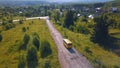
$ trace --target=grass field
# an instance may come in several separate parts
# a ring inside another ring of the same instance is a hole
[[[58,29],[58,31],[62,32],[61,33],[64,37],[69,39],[73,42],[73,46],[80,52],[85,56],[86,56],[91,63],[95,68],[119,68],[120,66],[120,57],[111,51],[106,50],[100,46],[98,45],[100,44],[95,44],[90,41],[90,35],[86,35],[78,33],[71,32],[71,31],[67,29],[57,25],[54,26]]]
[[[38,55],[39,63],[38,68],[43,68],[45,62],[47,61],[51,62],[50,63],[51,68],[60,68],[60,65],[58,59],[57,49],[56,45],[55,45],[53,40],[50,34],[47,26],[44,20],[32,20],[28,21],[24,21],[24,24],[16,24],[16,27],[9,30],[3,31],[1,33],[3,37],[2,41],[0,43],[0,68],[17,68],[18,62],[19,59],[18,59],[21,54],[25,56],[26,56],[26,52],[27,54],[26,50],[24,50],[18,51],[19,45],[22,42],[24,34],[28,34],[30,36],[30,40],[28,44],[32,45],[32,34],[36,32],[39,36],[40,38],[40,42],[44,40],[48,40],[51,46],[52,52],[52,54],[44,58],[42,58],[40,57],[40,53],[38,50]],[[22,29],[23,27],[28,28],[26,32],[23,32]],[[0,30],[2,30],[2,26],[0,26]]]

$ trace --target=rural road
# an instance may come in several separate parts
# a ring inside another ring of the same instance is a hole
[[[51,22],[50,22],[49,18],[50,17],[46,18],[46,22],[50,31],[53,38],[57,46],[58,50],[58,54],[59,56],[58,57],[62,68],[93,68],[89,61],[81,54],[73,47],[70,49],[66,49],[64,45],[63,44],[63,38],[61,34],[57,31]]]
[[[26,20],[38,19],[42,19],[46,20],[46,22],[51,33],[52,37],[54,40],[57,46],[58,51],[58,55],[59,61],[61,65],[62,68],[93,68],[89,61],[80,53],[73,47],[70,49],[66,49],[64,45],[63,44],[63,39],[62,35],[58,32],[50,21],[48,16],[44,16],[46,17],[36,17],[26,18]],[[13,20],[13,22],[18,22],[19,20],[20,19],[16,20]],[[0,22],[1,25],[3,23],[1,22]]]

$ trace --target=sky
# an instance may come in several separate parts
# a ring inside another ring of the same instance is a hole
[[[15,1],[43,1],[56,2],[79,2],[83,3],[92,2],[102,2],[111,1],[109,0],[14,0]],[[0,1],[8,1],[8,0],[1,0]],[[14,1],[13,0],[9,0],[10,1]]]

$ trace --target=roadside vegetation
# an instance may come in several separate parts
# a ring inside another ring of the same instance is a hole
[[[87,57],[87,58],[95,68],[100,68],[98,67],[103,68],[115,68],[117,66],[119,68],[120,66],[120,57],[116,54],[114,52],[110,51],[107,50],[102,47],[100,46],[102,45],[100,45],[96,43],[96,44],[90,41],[90,35],[85,35],[80,33],[76,33],[69,30],[60,26],[56,25],[55,25],[57,29],[61,32],[64,37],[70,39],[73,43],[73,47],[74,47],[81,53],[86,57]]]
[[[17,26],[8,30],[3,30],[5,29],[1,28],[2,27],[5,25],[0,25],[0,27],[2,32],[0,34],[0,56],[1,54],[0,59],[0,68],[18,68],[16,67],[21,68],[27,68],[25,67],[32,68],[30,67],[34,68],[38,67],[39,68],[47,68],[46,66],[48,65],[52,68],[60,68],[60,63],[59,65],[57,50],[56,45],[55,45],[53,40],[50,34],[47,26],[44,20],[32,20],[28,21],[22,21],[25,23],[19,24],[19,22],[13,23]],[[45,42],[43,41],[47,41],[47,43]],[[34,59],[31,58],[35,57],[34,58]],[[34,66],[33,64],[34,62]]]
[[[58,10],[55,10],[53,14],[51,16],[52,22],[54,22],[55,27],[61,32],[64,37],[69,39],[73,42],[73,46],[88,59],[95,68],[119,68],[120,66],[120,52],[119,54],[120,46],[120,27],[120,21],[119,23],[120,18],[119,14],[110,12],[102,13],[98,16],[93,19],[91,19],[83,15],[79,17],[75,17],[77,16],[77,12],[73,10],[70,10],[68,9],[61,15]],[[57,16],[58,14],[59,18],[53,17],[56,16]]]

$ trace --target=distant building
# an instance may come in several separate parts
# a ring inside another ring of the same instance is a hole
[[[80,17],[82,15],[78,13],[77,16],[78,17]]]
[[[89,15],[88,18],[93,19],[95,17],[93,15]]]
[[[114,7],[111,8],[112,12],[117,12],[118,10],[118,8]]]
[[[24,12],[20,11],[19,11],[20,14]]]
[[[101,8],[99,7],[97,8],[95,9],[97,10],[101,10]]]
[[[96,10],[96,12],[101,12],[102,8],[101,10],[101,7],[95,8]]]

